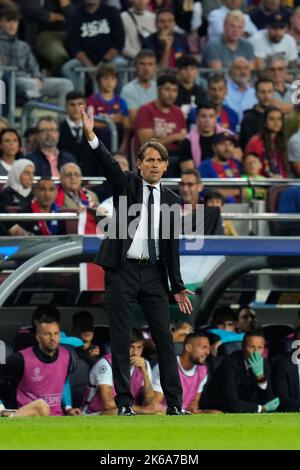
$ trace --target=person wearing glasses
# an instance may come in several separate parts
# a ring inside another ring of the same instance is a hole
[[[51,116],[46,115],[40,118],[36,126],[38,133],[38,150],[25,156],[35,164],[35,175],[37,176],[49,178],[54,177],[59,177],[61,167],[66,164],[71,162],[76,163],[75,157],[70,153],[64,150],[58,150],[59,132],[57,121]]]

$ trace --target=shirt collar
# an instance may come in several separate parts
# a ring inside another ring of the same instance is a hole
[[[150,186],[148,185],[153,186],[155,189],[160,190],[160,182],[156,183],[155,185],[151,185],[146,180],[142,179],[143,181],[143,187],[148,186]]]
[[[228,84],[231,88],[240,92],[241,94],[242,92],[240,90],[239,85],[236,84],[232,79],[228,79]],[[248,85],[247,83],[245,91],[249,91],[248,90],[250,87],[249,83]]]
[[[80,121],[79,125],[77,124],[73,121],[67,116],[66,119],[67,124],[68,124],[71,129],[79,127],[80,128],[82,128],[82,121]]]

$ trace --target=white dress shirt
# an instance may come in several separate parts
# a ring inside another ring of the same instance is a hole
[[[150,192],[148,187],[150,184],[143,179],[143,199],[141,211],[140,221],[135,233],[131,244],[127,253],[127,258],[137,259],[142,258],[149,258],[148,243],[148,203]],[[159,257],[159,235],[160,213],[160,183],[152,185],[155,189],[153,190],[154,206],[154,230],[153,230],[155,241],[156,254],[157,260]],[[89,141],[89,145],[95,150],[99,145],[99,141],[97,135],[93,140]]]
[[[75,129],[77,128],[81,129],[79,131],[79,137],[81,141],[83,133],[83,128],[81,120],[79,124],[77,124],[73,121],[67,116],[66,119],[66,121],[69,127],[74,138],[78,138],[77,137]]]

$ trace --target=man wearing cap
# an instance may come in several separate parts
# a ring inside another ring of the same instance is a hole
[[[233,158],[236,142],[235,136],[231,133],[227,132],[222,132],[214,136],[213,143],[214,157],[206,160],[200,165],[200,172],[203,178],[231,178],[240,177],[241,173],[241,169],[240,162]],[[237,202],[239,195],[239,190],[233,189],[222,189],[220,191],[224,197],[226,202]]]
[[[280,13],[276,13],[269,16],[267,26],[267,28],[258,32],[249,40],[253,44],[257,68],[262,68],[264,59],[277,53],[281,53],[283,57],[288,63],[290,67],[295,66],[298,57],[297,50],[297,45],[295,39],[288,34],[287,35],[288,25],[288,20],[286,16]]]

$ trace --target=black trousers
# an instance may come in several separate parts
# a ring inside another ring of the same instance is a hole
[[[153,339],[156,345],[159,364],[161,384],[168,406],[182,406],[182,390],[174,347],[170,331],[170,313],[168,295],[162,281],[162,276],[159,262],[154,265],[150,264],[143,265],[136,262],[132,263],[128,262],[120,268],[110,268],[106,271],[105,278],[107,293],[109,321],[111,341],[113,380],[117,394],[115,400],[117,407],[132,405],[133,399],[130,389],[130,359],[129,354],[131,333],[133,325],[133,308],[137,301],[142,309],[149,325]]]

